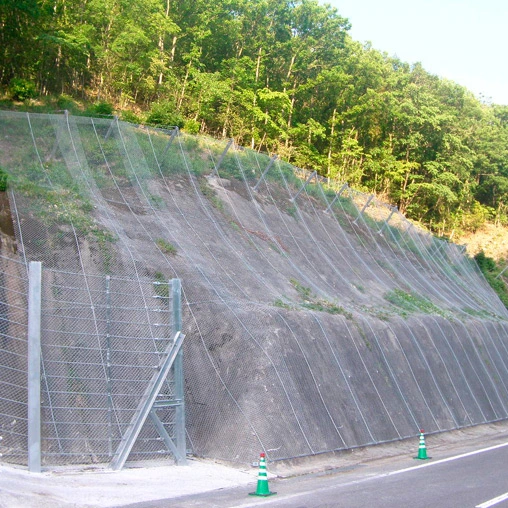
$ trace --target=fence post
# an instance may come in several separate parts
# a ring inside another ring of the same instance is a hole
[[[177,465],[186,465],[186,441],[185,418],[184,388],[183,359],[183,349],[180,349],[176,358],[173,369],[175,384],[175,398],[179,403],[175,408],[175,432],[176,448],[178,452]],[[181,300],[181,283],[180,279],[172,279],[171,283],[172,289],[172,308],[173,314],[172,327],[173,325],[172,334],[175,335],[178,331],[182,331]]]
[[[29,267],[28,310],[28,401],[28,467],[30,472],[41,472],[41,387],[40,383],[41,365],[41,273],[42,271],[41,262],[30,262]]]
[[[223,151],[219,159],[212,172],[211,176],[219,176],[219,169],[226,155],[226,154],[233,143],[235,139],[230,139]]]

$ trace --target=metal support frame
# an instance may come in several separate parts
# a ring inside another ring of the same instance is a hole
[[[398,211],[398,207],[396,206],[392,206],[391,209],[390,215],[388,217],[384,222],[380,229],[379,228],[378,232],[380,235],[383,231],[383,230],[388,224],[394,214]]]
[[[253,191],[257,191],[258,188],[260,184],[264,179],[266,175],[271,168],[275,161],[278,157],[278,155],[273,155],[270,160],[267,166],[256,184],[253,189]]]
[[[318,172],[314,171],[308,177],[302,186],[296,194],[296,195],[292,197],[290,201],[294,202],[299,195],[305,188],[307,186],[311,179],[317,175],[317,173]]]
[[[41,262],[35,262],[31,261],[29,265],[28,311],[28,415],[28,467],[29,471],[39,473],[41,470],[41,290],[42,268]]]
[[[234,139],[231,138],[227,144],[220,157],[216,165],[215,166],[211,176],[217,175],[218,177],[218,172],[229,149],[234,142]]]
[[[327,214],[335,202],[341,195],[343,191],[347,188],[348,188],[348,183],[344,183],[340,190],[339,191],[335,196],[332,201],[328,206],[325,211]]]
[[[508,268],[508,264],[495,278],[496,279],[500,277]]]
[[[57,150],[60,145],[60,135],[59,135],[61,131],[61,122],[59,122],[58,132],[56,133],[55,140],[53,147],[50,154],[46,156],[45,161],[49,162],[53,161],[56,155]],[[64,114],[66,125],[68,125],[69,119],[69,112],[68,110],[64,110]]]
[[[114,125],[118,123],[118,119],[119,119],[117,115],[114,115],[113,119],[104,138],[106,140],[108,139],[112,131]]]
[[[164,158],[172,143],[174,139],[178,134],[179,132],[179,128],[176,126],[175,126],[171,133],[170,137],[166,145],[162,155],[161,160]]]
[[[142,428],[147,418],[154,408],[154,403],[181,348],[185,335],[178,331],[168,345],[161,361],[147,387],[143,396],[140,401],[129,426],[123,437],[116,451],[110,466],[114,470],[119,470],[123,467]]]
[[[374,197],[374,195],[370,195],[367,201],[360,212],[358,216],[353,222],[354,223],[356,223],[359,218],[362,217],[362,216],[364,212],[370,204]]]
[[[186,465],[186,443],[185,410],[184,392],[183,355],[183,350],[180,350],[175,360],[174,369],[175,391],[175,431],[176,447],[177,453],[175,454],[177,465]],[[173,333],[175,334],[182,329],[181,300],[181,283],[180,279],[172,279],[172,291]]]

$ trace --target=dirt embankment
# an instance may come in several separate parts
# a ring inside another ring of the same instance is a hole
[[[461,237],[458,242],[460,244],[466,244],[468,254],[472,256],[483,250],[486,256],[490,257],[502,264],[508,261],[508,227],[498,226],[487,224],[475,233],[470,233]]]

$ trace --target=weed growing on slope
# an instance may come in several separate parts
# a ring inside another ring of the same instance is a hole
[[[177,249],[174,245],[167,241],[161,238],[159,238],[155,240],[156,244],[163,253],[170,255],[174,255],[177,253]]]
[[[312,292],[310,288],[304,286],[298,281],[292,278],[290,281],[291,285],[295,288],[300,297],[304,302],[300,304],[303,308],[320,312],[326,312],[332,314],[339,314],[343,315],[348,319],[352,319],[353,315],[342,307],[326,300],[317,298]]]
[[[385,300],[402,309],[409,312],[414,312],[418,311],[427,314],[436,314],[442,316],[446,316],[445,312],[436,306],[428,299],[413,292],[409,293],[399,289],[395,289],[385,293],[383,296]]]
[[[161,298],[165,298],[165,299],[169,298],[169,287],[170,285],[168,280],[162,272],[158,271],[154,275],[155,280],[154,285],[154,290],[157,296]]]
[[[222,212],[224,211],[224,204],[219,198],[216,194],[216,191],[207,183],[206,179],[203,178],[199,180],[199,187],[201,192],[209,201],[213,207]]]

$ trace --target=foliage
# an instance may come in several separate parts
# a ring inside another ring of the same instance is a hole
[[[501,271],[496,262],[491,258],[486,256],[484,252],[482,251],[476,254],[474,258],[476,261],[478,266],[489,284],[499,297],[503,303],[508,309],[508,288],[502,279],[498,277]]]
[[[333,314],[343,314],[347,319],[352,319],[353,315],[342,307],[335,304],[324,299],[317,298],[312,292],[310,288],[303,286],[300,282],[295,279],[290,279],[290,283],[296,290],[302,300],[301,307],[311,310]],[[284,302],[277,300],[275,305],[284,307]]]
[[[8,180],[8,173],[6,173],[0,166],[0,191],[4,192],[5,191],[7,190]]]
[[[155,242],[156,244],[163,253],[171,255],[175,255],[177,252],[177,250],[175,246],[169,242],[161,238],[157,238]]]
[[[0,5],[0,84],[21,101],[35,97],[35,92],[58,95],[57,109],[79,110],[77,100],[92,102],[88,115],[111,115],[114,110],[122,111],[123,120],[160,126],[176,125],[191,133],[197,132],[222,138],[235,138],[235,144],[280,156],[266,179],[283,179],[292,186],[291,163],[376,195],[398,207],[400,212],[428,227],[434,233],[447,236],[477,229],[486,221],[508,225],[508,106],[482,104],[466,88],[428,73],[420,64],[410,65],[353,40],[349,35],[350,24],[343,13],[317,0],[231,0],[227,2],[212,0],[161,2],[157,0],[139,0],[135,2],[56,0],[50,7],[40,0],[4,0]],[[234,173],[236,168],[225,163],[224,171]]]
[[[383,295],[384,299],[405,311],[412,312],[419,312],[427,314],[433,314],[444,315],[443,311],[432,303],[429,299],[413,292],[406,292],[397,288],[387,292]]]
[[[37,97],[36,85],[32,82],[24,79],[18,78],[13,78],[9,84],[9,91],[11,95],[14,100],[23,101]]]
[[[200,190],[205,197],[209,200],[213,207],[220,211],[224,211],[224,204],[217,195],[215,190],[210,186],[205,178],[200,178],[199,182],[199,186]]]
[[[158,126],[174,126],[183,127],[184,122],[180,114],[176,110],[175,106],[169,101],[164,101],[162,102],[154,103],[148,113],[146,120],[148,124]]]
[[[113,114],[114,108],[112,104],[106,101],[100,101],[90,106],[85,112],[86,116],[111,117]]]

